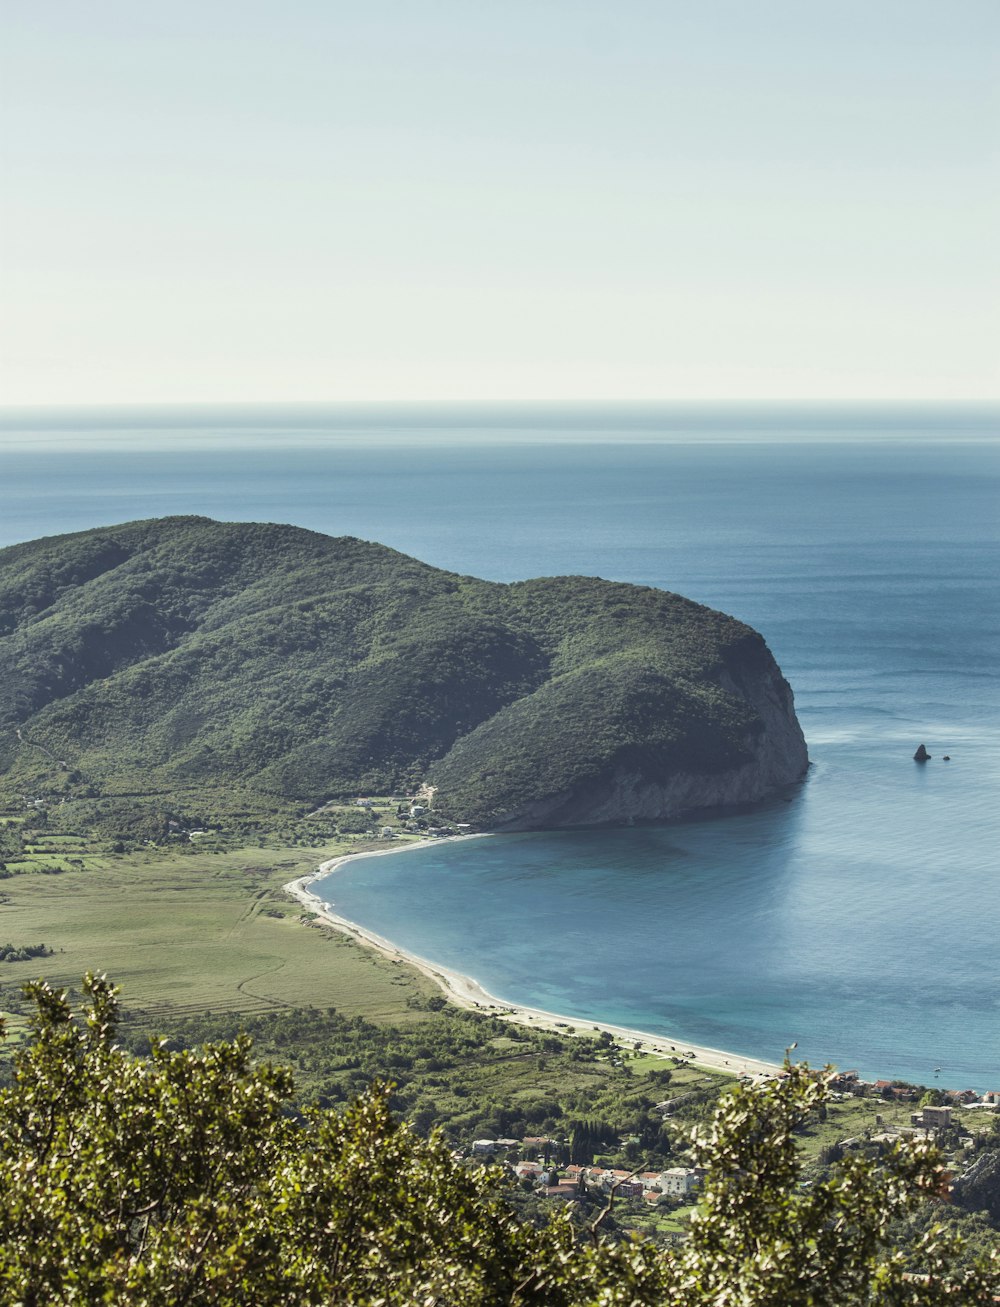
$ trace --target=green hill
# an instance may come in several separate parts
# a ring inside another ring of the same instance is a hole
[[[537,826],[669,817],[690,809],[757,800],[803,775],[808,760],[787,687],[760,636],[736,620],[665,592],[577,576],[500,585],[441,571],[380,545],[278,525],[222,523],[180,516],[32,541],[0,551],[0,778],[7,792],[56,785],[73,794],[191,796],[222,791],[270,802],[317,803],[329,798],[433,786],[436,806],[453,818],[488,825]]]

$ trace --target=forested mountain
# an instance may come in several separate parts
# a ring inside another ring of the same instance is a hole
[[[434,786],[436,806],[453,818],[491,826],[542,826],[667,817],[692,809],[759,799],[803,775],[808,759],[787,686],[760,636],[738,621],[670,593],[580,576],[500,585],[441,571],[380,545],[281,525],[221,523],[193,516],[143,521],[29,542],[0,551],[0,770],[7,790],[57,784],[71,793],[191,795],[221,786],[271,802],[317,803],[328,798]]]

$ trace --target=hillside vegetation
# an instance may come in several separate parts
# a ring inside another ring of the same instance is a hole
[[[74,1012],[64,992],[34,984],[33,1040],[18,1054],[14,1084],[0,1092],[0,1289],[3,1301],[27,1305],[114,1302],[142,1305],[349,1304],[553,1307],[723,1307],[861,1307],[866,1304],[987,1304],[1000,1288],[996,1258],[984,1257],[965,1270],[952,1265],[957,1243],[931,1222],[914,1249],[919,1275],[886,1246],[888,1222],[918,1210],[941,1189],[940,1158],[924,1140],[898,1148],[881,1159],[843,1158],[822,1179],[806,1184],[795,1132],[825,1105],[827,1087],[804,1067],[789,1067],[785,1081],[763,1088],[738,1087],[721,1098],[691,1147],[706,1176],[686,1242],[678,1249],[657,1249],[645,1241],[610,1242],[601,1230],[614,1198],[582,1227],[573,1221],[573,1205],[536,1224],[520,1221],[506,1199],[510,1185],[495,1168],[466,1164],[436,1134],[425,1140],[391,1116],[385,1092],[373,1088],[340,1114],[318,1110],[297,1118],[286,1111],[294,1085],[289,1071],[271,1064],[253,1066],[247,1037],[193,1051],[154,1041],[146,1060],[135,1060],[116,1042],[116,993],[102,976],[83,981],[88,1003]]]
[[[233,809],[322,802],[335,797],[436,787],[436,807],[453,819],[492,825],[566,824],[581,820],[616,775],[657,783],[678,774],[714,777],[752,771],[768,732],[758,686],[797,731],[789,693],[760,636],[736,620],[664,591],[569,576],[502,586],[441,571],[380,545],[271,524],[236,524],[182,517],[139,522],[25,543],[0,551],[0,776],[5,790],[87,797],[125,795],[206,796]],[[752,798],[798,777],[806,767],[804,745],[785,765],[766,766]],[[701,805],[697,786],[682,807],[707,806],[720,800],[710,786]]]

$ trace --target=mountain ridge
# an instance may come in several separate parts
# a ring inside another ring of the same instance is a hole
[[[217,522],[203,517],[172,517],[49,537],[0,550],[0,775],[7,787],[51,780],[51,760],[19,739],[17,731],[65,764],[59,783],[72,790],[190,796],[211,785],[296,804],[432,784],[438,806],[453,818],[496,829],[669,818],[697,809],[758,801],[802,777],[808,760],[788,687],[760,635],[737,620],[666,591],[585,577],[542,578],[503,585],[443,571],[379,544],[274,524]]]

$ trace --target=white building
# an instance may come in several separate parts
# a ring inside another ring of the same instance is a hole
[[[698,1180],[697,1171],[690,1169],[677,1167],[668,1169],[660,1174],[659,1179],[660,1188],[663,1193],[673,1196],[688,1196],[697,1186]]]

